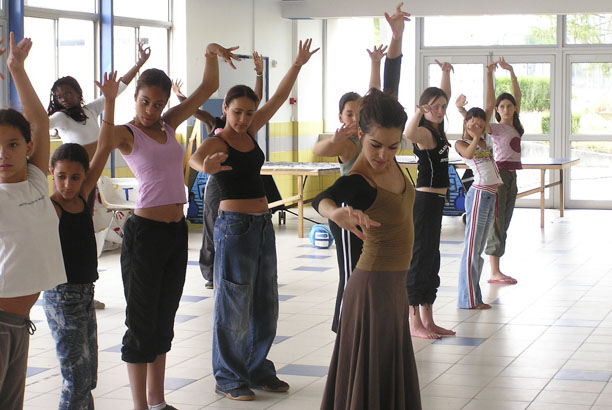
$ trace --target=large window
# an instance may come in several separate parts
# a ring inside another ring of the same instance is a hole
[[[96,0],[55,0],[51,1],[47,0],[24,0],[24,6],[37,7],[51,9],[71,11],[81,12],[96,13]]]
[[[566,18],[566,42],[569,44],[612,44],[612,14],[579,14],[577,15],[568,15]]]
[[[424,17],[423,38],[423,46],[428,47],[447,47],[529,45],[544,45],[556,43],[556,17],[551,16],[527,15],[502,15],[498,16],[473,16],[451,17]]]
[[[113,11],[114,15],[119,16],[150,20],[169,21],[169,6],[168,0],[133,0],[125,1],[127,0],[119,1],[115,0],[113,3],[114,10]]]

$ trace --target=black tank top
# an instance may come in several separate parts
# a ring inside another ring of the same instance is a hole
[[[428,150],[423,150],[419,149],[417,144],[413,144],[413,150],[418,159],[418,174],[416,187],[445,188],[449,188],[448,160],[450,144],[444,137],[434,130],[428,128],[432,133],[432,135],[436,141],[436,147]]]
[[[228,158],[220,165],[231,166],[232,170],[218,172],[214,176],[220,188],[220,200],[231,199],[252,199],[265,197],[265,192],[263,182],[260,175],[261,168],[265,160],[265,156],[256,141],[251,135],[247,133],[254,143],[254,148],[246,152],[239,151],[233,148],[221,137],[215,136],[225,143],[228,148]]]
[[[64,210],[58,202],[52,201],[62,210],[59,225],[59,231],[63,257],[67,278],[67,282],[73,284],[87,284],[95,282],[98,278],[97,265],[97,249],[92,218],[85,200],[80,196],[78,197],[84,202],[84,208],[82,212],[78,213],[71,213]]]

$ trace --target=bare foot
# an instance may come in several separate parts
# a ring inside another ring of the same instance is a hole
[[[411,336],[426,339],[440,339],[441,335],[426,328],[422,326],[413,326],[411,322],[410,327]]]
[[[427,328],[427,329],[433,332],[442,336],[447,336],[445,335],[451,336],[455,336],[456,332],[450,329],[446,329],[439,326],[434,323],[431,324],[425,327]]]
[[[484,303],[482,303],[471,309],[482,310],[484,310],[491,309],[491,305]]]

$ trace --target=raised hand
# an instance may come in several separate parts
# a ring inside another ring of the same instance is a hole
[[[406,21],[410,21],[410,13],[405,12],[400,9],[403,5],[403,1],[396,6],[395,13],[390,16],[386,11],[384,15],[392,31],[394,39],[400,38],[403,34],[405,23]]]
[[[174,79],[172,83],[172,90],[177,97],[185,97],[181,90],[181,88],[183,84],[182,80],[178,79]]]
[[[136,64],[140,67],[142,67],[146,62],[149,58],[151,53],[151,50],[149,46],[145,47],[143,42],[139,42],[138,44],[139,54],[139,58]]]
[[[263,58],[258,52],[254,51],[252,54],[253,57],[254,69],[255,70],[257,75],[259,76],[263,75]]]
[[[14,33],[10,31],[9,40],[9,54],[7,58],[7,66],[11,69],[23,69],[25,60],[27,57],[32,46],[32,42],[30,38],[24,38],[16,44],[14,38]]]
[[[492,62],[486,65],[486,67],[487,73],[491,73],[496,70],[498,63],[499,62]]]
[[[337,129],[334,135],[331,139],[331,143],[339,143],[347,140],[351,136],[356,135],[357,131],[357,124],[355,123],[348,124],[350,125],[343,124],[341,128]]]
[[[422,105],[418,105],[416,106],[417,110],[417,112],[423,115],[427,113],[432,111],[432,109],[430,105],[428,104],[424,104]]]
[[[370,57],[372,62],[380,62],[382,59],[386,54],[387,46],[380,45],[378,48],[374,45],[372,52],[368,49],[366,49]]]
[[[464,108],[467,104],[468,103],[467,98],[464,94],[460,94],[457,98],[455,104],[458,109]]]
[[[365,240],[365,234],[356,227],[358,226],[369,229],[371,227],[379,227],[380,223],[370,219],[368,215],[359,210],[356,210],[349,206],[341,207],[336,209],[331,213],[330,218],[339,226],[354,233],[357,236],[363,240]]]
[[[312,42],[312,37],[304,41],[300,40],[298,54],[294,63],[297,66],[301,66],[307,63],[312,55],[316,53],[320,48],[320,47],[312,51],[310,49]]]
[[[98,87],[103,95],[107,99],[115,99],[118,93],[119,84],[119,80],[117,77],[117,71],[109,73],[104,73],[103,82],[102,84],[96,80],[94,81],[96,86]]]
[[[510,71],[512,74],[513,72],[513,66],[508,63],[507,63],[503,57],[499,57],[501,58],[495,63],[497,64],[503,69]]]
[[[224,152],[218,152],[206,156],[203,161],[203,169],[204,173],[209,174],[213,174],[217,173],[221,171],[231,170],[233,167],[220,165],[228,158],[228,154]]]
[[[454,68],[450,63],[446,62],[441,62],[436,59],[435,58],[435,63],[437,63],[443,72],[450,72],[450,71],[454,72]]]
[[[208,46],[206,55],[208,56],[211,53],[216,55],[220,57],[226,61],[233,69],[237,69],[232,60],[238,61],[242,60],[234,54],[233,55],[233,51],[237,50],[240,46],[229,47],[231,48],[225,48],[216,43],[212,43]]]

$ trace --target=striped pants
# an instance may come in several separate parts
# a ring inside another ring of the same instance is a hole
[[[465,202],[467,215],[464,248],[459,269],[458,288],[458,307],[469,309],[483,303],[479,282],[484,262],[482,255],[486,245],[487,235],[491,226],[495,220],[495,214],[496,194],[471,187],[467,193]]]

